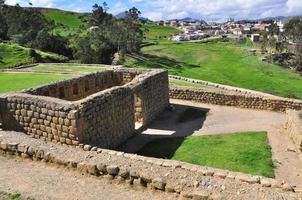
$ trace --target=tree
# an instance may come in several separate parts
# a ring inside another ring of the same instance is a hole
[[[74,55],[83,62],[86,63],[105,63],[107,64],[111,62],[115,53],[121,54],[122,56],[128,53],[139,53],[143,39],[143,34],[140,23],[138,19],[141,12],[137,9],[133,8],[128,11],[125,19],[116,19],[110,14],[106,12],[109,9],[105,3],[102,7],[96,4],[93,6],[93,10],[88,23],[89,26],[97,26],[99,29],[93,29],[89,32],[83,37],[77,39],[75,50],[76,54]]]
[[[66,56],[70,58],[72,58],[72,50],[68,47],[68,43],[67,39],[61,36],[52,34],[49,29],[44,29],[40,31],[39,32],[32,46],[39,49],[44,51],[48,51],[52,52]]]
[[[89,23],[89,26],[97,26],[102,27],[100,26],[105,26],[107,21],[112,17],[111,15],[107,14],[108,7],[104,7],[97,5],[99,4],[94,4],[96,5],[93,5],[93,8]],[[107,6],[104,1],[105,6]]]
[[[4,0],[0,0],[0,40],[3,39],[7,39],[7,36],[8,26],[5,19],[4,11],[5,7]]]
[[[138,20],[140,15],[141,15],[141,12],[135,7],[132,8],[128,10],[130,11],[126,11],[126,20],[127,18],[133,20]]]
[[[286,23],[284,27],[285,29],[285,34],[288,39],[294,44],[292,44],[294,47],[294,52],[296,55],[296,62],[297,68],[301,68],[302,64],[302,20],[300,19],[293,19]]]

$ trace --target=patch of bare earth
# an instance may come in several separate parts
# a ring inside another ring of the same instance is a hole
[[[42,163],[39,163],[26,160],[9,159],[0,156],[0,191],[3,191],[7,193],[20,193],[24,197],[30,197],[39,200],[87,200],[97,199],[102,200],[122,200],[120,199],[146,200],[176,199],[175,195],[165,193],[147,190],[134,190],[121,185],[108,184],[104,179],[99,179],[95,177],[81,174],[72,171],[68,171],[62,168],[46,166]]]

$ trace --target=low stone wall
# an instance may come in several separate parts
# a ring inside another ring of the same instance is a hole
[[[45,142],[31,138],[23,134],[12,132],[0,132],[0,154],[11,156],[18,156],[27,159],[55,164],[65,168],[89,174],[93,176],[102,177],[115,183],[126,184],[131,186],[156,190],[179,194],[183,197],[197,199],[296,199],[301,195],[293,192],[300,192],[300,187],[293,187],[283,181],[240,173],[206,167],[170,160],[151,158],[102,149],[86,145],[82,146],[85,151],[80,148],[76,148],[52,143]]]
[[[35,137],[50,141],[71,145],[77,145],[84,143],[95,145],[100,147],[113,149],[119,146],[135,133],[135,122],[141,122],[144,126],[149,123],[161,112],[169,105],[168,73],[163,70],[123,69],[117,69],[115,70],[108,70],[58,82],[27,90],[23,93],[5,94],[0,97],[0,113],[3,123],[3,130],[9,130],[22,131]]]
[[[175,99],[194,101],[209,104],[221,105],[226,106],[232,106],[236,107],[254,109],[275,111],[280,112],[284,112],[288,109],[298,110],[302,110],[302,101],[298,100],[294,100],[282,98],[271,98],[263,96],[244,95],[236,94],[214,92],[209,90],[203,89],[197,89],[182,87],[170,87],[170,98]]]
[[[287,114],[287,119],[285,125],[285,131],[289,136],[291,138],[295,145],[298,150],[302,151],[302,111],[299,111],[289,110],[285,113]]]

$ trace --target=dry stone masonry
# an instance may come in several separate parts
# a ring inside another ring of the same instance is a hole
[[[125,69],[112,69],[46,85],[28,90],[21,93],[7,94],[0,96],[0,113],[2,121],[2,129],[9,130],[22,131],[44,140],[57,142],[70,145],[78,145],[82,143],[89,144],[105,148],[115,148],[125,141],[135,133],[135,122],[141,122],[143,126],[149,123],[161,112],[169,105],[169,98],[168,75],[167,71],[163,70]]]
[[[294,187],[283,181],[274,179],[217,169],[190,164],[177,161],[151,158],[93,147],[84,150],[78,147],[66,146],[28,137],[27,135],[16,132],[8,132],[0,131],[0,155],[4,155],[9,157],[16,156],[35,161],[40,161],[53,164],[83,173],[106,179],[114,183],[125,184],[130,186],[174,193],[188,199],[244,199],[248,200],[261,199],[289,199],[298,200],[301,196],[300,187]]]
[[[179,99],[183,100],[194,101],[203,103],[227,106],[231,106],[243,108],[263,110],[267,110],[281,112],[285,112],[289,109],[296,110],[302,110],[302,100],[297,100],[289,99],[278,97],[272,97],[257,95],[245,94],[241,94],[233,92],[228,91],[226,92],[210,90],[203,88],[198,89],[182,87],[170,87],[170,98],[175,99]]]
[[[287,114],[287,118],[285,126],[285,130],[294,143],[297,149],[298,150],[302,150],[302,111],[299,111],[289,110],[285,113]]]

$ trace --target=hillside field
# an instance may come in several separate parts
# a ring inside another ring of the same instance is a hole
[[[146,24],[142,27],[146,30],[144,33],[146,42],[147,41],[151,41],[166,40],[170,37],[175,34],[181,33],[181,31],[173,27],[167,26],[160,26],[152,24]]]
[[[30,64],[34,63],[34,62],[33,58],[29,56],[29,52],[30,48],[26,48],[14,43],[0,43],[0,69],[8,68],[12,68],[18,66],[26,64]],[[53,53],[44,52],[37,50],[35,51],[39,54],[40,54],[41,58],[45,60],[55,60],[61,62],[63,62],[67,60],[67,58],[61,55],[60,55]]]
[[[248,44],[238,44],[226,41],[217,40],[194,43],[182,43],[167,41],[162,41],[155,44],[144,47],[141,54],[128,56],[124,64],[129,67],[161,68],[169,70],[170,74],[208,81],[244,88],[251,89],[285,97],[297,98],[302,99],[302,76],[287,69],[271,64],[263,62],[256,56],[248,53],[247,49],[250,48]]]

